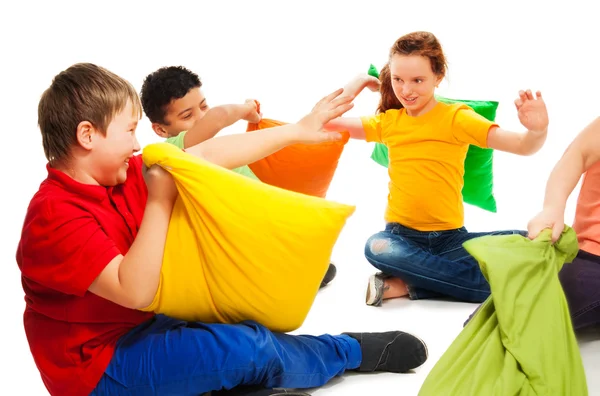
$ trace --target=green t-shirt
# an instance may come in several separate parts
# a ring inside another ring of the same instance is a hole
[[[184,137],[187,131],[183,131],[176,136],[170,137],[166,139],[166,143],[169,143],[181,149],[184,149]],[[232,171],[255,180],[260,180],[256,176],[247,165],[238,168],[232,169]]]

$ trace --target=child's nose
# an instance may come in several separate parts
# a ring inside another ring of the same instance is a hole
[[[138,141],[136,136],[134,135],[133,139],[134,139],[133,149],[135,153],[141,149],[141,147]]]

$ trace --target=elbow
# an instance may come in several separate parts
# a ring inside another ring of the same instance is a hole
[[[153,303],[154,299],[154,295],[149,295],[151,294],[146,293],[146,295],[131,295],[124,299],[120,305],[124,306],[126,308],[137,310],[142,310],[148,307]]]
[[[522,156],[529,157],[527,156],[532,156],[540,151],[542,145],[538,145],[540,146],[528,147],[523,147],[518,150],[516,154]]]

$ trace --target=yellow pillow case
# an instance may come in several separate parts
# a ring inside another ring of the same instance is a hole
[[[144,309],[184,320],[212,323],[238,323],[244,320],[254,320],[274,331],[288,332],[299,328],[307,316],[329,264],[332,250],[347,219],[353,214],[355,207],[277,188],[243,176],[186,153],[167,143],[147,145],[143,151],[143,160],[147,167],[158,164],[173,176],[179,192],[170,221],[162,264],[160,283],[153,303]]]

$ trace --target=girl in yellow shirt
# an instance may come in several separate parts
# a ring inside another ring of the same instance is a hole
[[[370,278],[367,290],[366,304],[378,306],[386,299],[407,296],[414,299],[449,296],[462,301],[481,302],[489,296],[491,290],[476,261],[462,246],[465,241],[482,235],[519,233],[526,236],[525,231],[503,231],[487,233],[469,233],[464,227],[464,216],[462,196],[464,162],[469,144],[524,155],[532,155],[542,147],[547,137],[548,114],[540,92],[520,91],[515,103],[520,121],[527,130],[525,134],[507,131],[479,115],[465,104],[442,104],[434,98],[435,89],[446,75],[446,60],[439,41],[433,34],[426,32],[414,32],[399,38],[391,48],[388,64],[382,70],[379,80],[366,75],[357,77],[345,87],[345,93],[354,96],[365,88],[382,92],[377,115],[355,118],[338,118],[327,124],[326,129],[332,131],[348,130],[352,138],[386,144],[389,154],[389,192],[385,220],[387,224],[385,230],[374,235],[366,243],[365,254],[368,261],[381,271]]]

